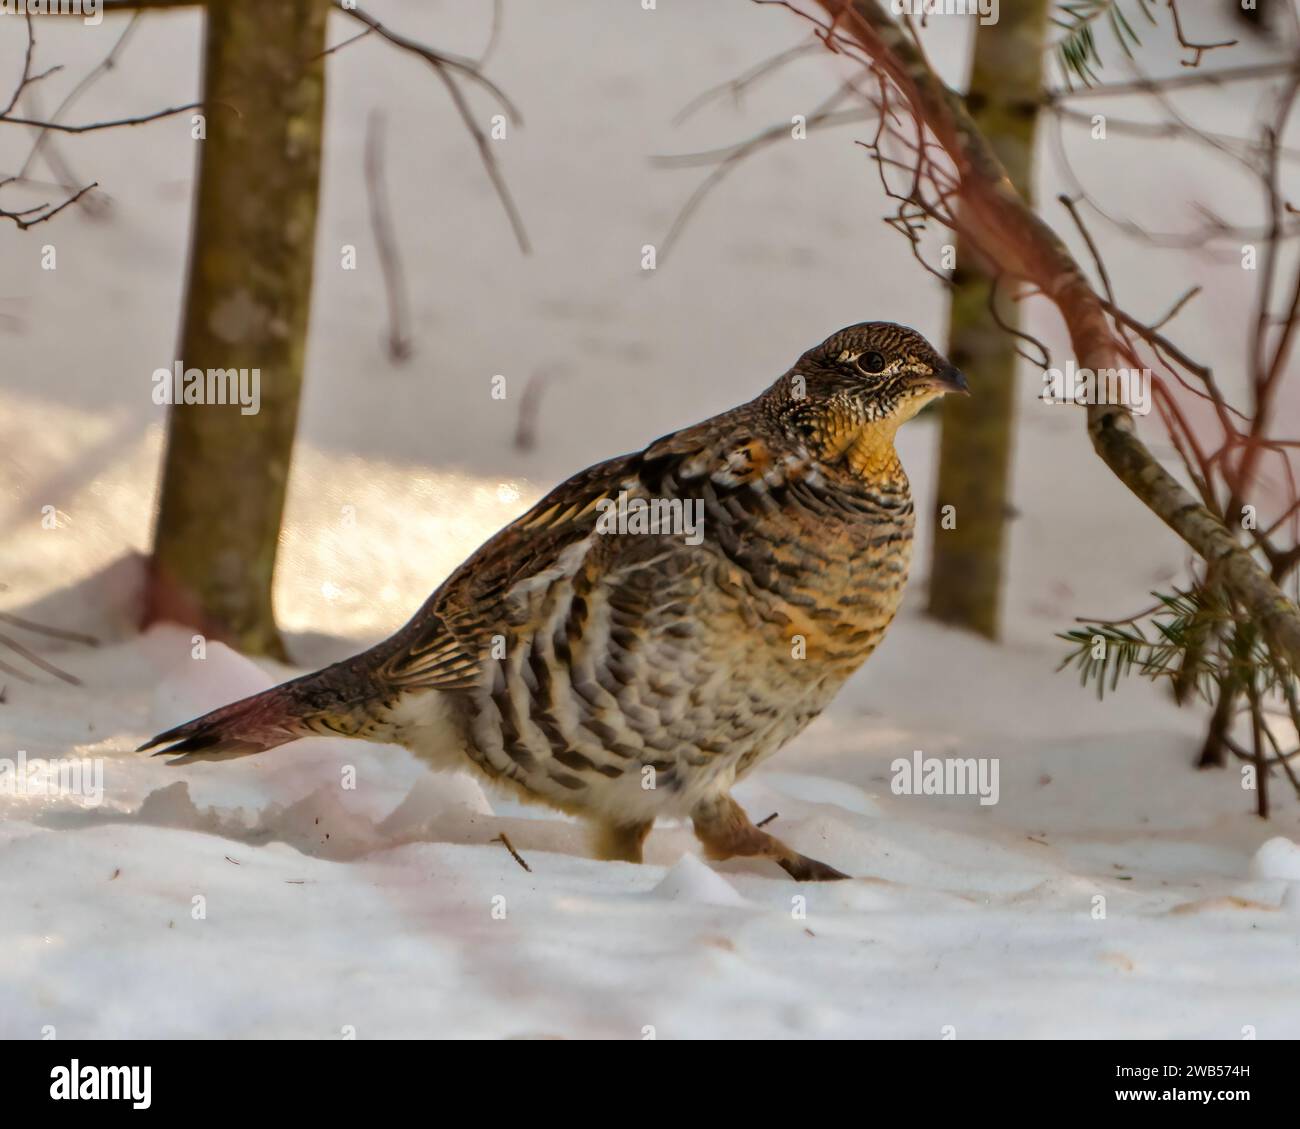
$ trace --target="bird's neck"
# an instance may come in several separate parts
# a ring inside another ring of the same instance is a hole
[[[897,484],[906,489],[907,479],[895,449],[894,440],[899,424],[891,419],[872,423],[862,427],[845,449],[843,457],[844,463],[853,475],[874,485]]]
[[[839,479],[842,488],[855,492],[865,490],[874,495],[893,495],[903,499],[909,498],[909,483],[895,449],[894,440],[899,424],[895,419],[886,419],[860,425],[831,438],[818,453],[819,461],[832,477]]]
[[[798,436],[816,461],[843,488],[865,487],[868,491],[896,495],[906,500],[909,496],[908,480],[895,450],[894,442],[899,426],[914,413],[895,413],[885,418],[864,420],[861,413],[847,410],[838,405],[801,412],[790,409],[800,403],[791,399],[784,378],[759,399],[785,421],[782,426],[789,426],[788,420],[811,419],[816,423],[811,435],[785,432],[792,440]]]

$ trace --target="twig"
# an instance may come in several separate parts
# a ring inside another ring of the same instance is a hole
[[[1290,753],[1284,753],[1276,737],[1262,718],[1260,728],[1274,751],[1274,762],[1280,765],[1295,789],[1297,796],[1300,797],[1300,782],[1290,764],[1290,759],[1300,754],[1300,747]]]
[[[374,33],[374,28],[366,27],[359,32],[332,46],[328,47],[317,55],[313,60],[331,56],[352,44],[368,37]]]
[[[514,847],[505,833],[503,832],[489,841],[502,843],[517,863],[528,873],[532,873],[532,869]]]
[[[482,51],[476,61],[477,66],[481,68],[485,65],[497,45],[502,18],[502,10],[503,0],[493,0],[493,9],[488,39]]]
[[[660,257],[666,256],[695,212],[718,183],[743,160],[764,147],[790,135],[790,124],[779,122],[739,144],[711,152],[655,157],[653,162],[662,166],[681,166],[711,162],[716,166],[691,194],[678,212],[662,242]],[[835,110],[838,106],[855,92],[855,88],[847,82],[806,117],[806,128],[810,130],[821,125],[835,125],[870,118],[870,111],[861,109]]]
[[[66,208],[76,203],[89,192],[98,186],[98,182],[93,182],[78,190],[75,194],[53,207],[47,203],[16,212],[0,209],[0,218],[11,219],[19,230],[25,230],[49,220]]]
[[[204,102],[193,102],[187,104],[173,107],[138,116],[75,125],[71,125],[50,121],[10,116],[0,117],[0,122],[76,134],[108,129],[144,124],[182,113],[203,108]]]
[[[538,370],[530,376],[521,395],[513,447],[520,451],[530,451],[535,448],[537,437],[537,425],[542,395],[552,378],[546,370]]]
[[[0,634],[0,646],[5,646],[19,655],[33,665],[51,674],[69,684],[78,686],[82,685],[81,680],[61,670],[13,639]],[[10,668],[4,667],[12,673],[16,673]]]
[[[35,680],[29,675],[15,667],[5,662],[0,661],[0,671],[10,674],[22,681],[29,684],[34,684]]]
[[[1204,70],[1162,78],[1145,77],[1123,82],[1049,91],[1044,94],[1043,103],[1050,105],[1070,98],[1089,97],[1124,96],[1182,89],[1208,85],[1214,86],[1243,81],[1256,81],[1281,75],[1300,73],[1300,61],[1293,60],[1288,62],[1256,64],[1218,70]]]
[[[1168,6],[1171,12],[1176,36],[1181,47],[1194,52],[1193,60],[1181,60],[1183,67],[1198,67],[1204,54],[1209,51],[1221,48],[1234,46],[1239,42],[1235,39],[1210,43],[1195,43],[1188,40],[1183,31],[1178,7],[1177,0],[1168,0]]]
[[[1202,291],[1202,287],[1199,283],[1191,287],[1180,297],[1163,317],[1151,325],[1152,330],[1158,330],[1173,319],[1190,300]]]
[[[1044,342],[1027,331],[1021,329],[1004,318],[997,302],[1001,282],[1004,275],[1000,271],[992,277],[988,290],[987,308],[995,324],[1012,338],[1015,352],[1037,368],[1045,370],[1051,367],[1051,356],[1050,351]],[[1035,347],[1039,352],[1038,356],[1032,355],[1021,346],[1022,341]]]
[[[824,49],[821,42],[799,44],[784,50],[757,64],[739,76],[702,92],[686,104],[673,119],[673,125],[680,125],[701,108],[725,94],[730,94],[738,104],[741,95],[746,89],[761,79],[774,73],[789,62]]]
[[[410,358],[413,352],[407,328],[409,318],[405,282],[398,246],[388,208],[383,155],[385,119],[381,111],[375,110],[367,118],[364,165],[371,224],[377,248],[389,311],[388,353],[391,360],[400,363]]]
[[[31,70],[35,46],[35,36],[31,14],[26,14],[25,21],[27,41],[22,72],[17,85],[3,111],[0,111],[0,117],[3,117],[13,110],[31,80]]]
[[[141,14],[136,12],[102,61],[79,81],[58,105],[48,120],[54,123],[97,81],[116,67],[118,57],[138,27]],[[20,178],[25,176],[37,156],[48,142],[50,126],[42,127],[19,173]],[[62,175],[59,169],[55,169],[51,166],[56,175]]]
[[[429,64],[445,87],[462,122],[478,148],[481,162],[505,211],[521,250],[527,255],[531,249],[522,219],[505,182],[487,136],[476,120],[454,76],[459,74],[488,91],[501,105],[516,124],[522,124],[522,117],[509,99],[497,85],[483,75],[477,64],[472,60],[440,52],[393,31],[358,7],[349,6],[341,0],[332,0],[335,8],[372,29],[378,35],[392,44],[419,57]]]
[[[11,613],[0,612],[0,620],[25,630],[65,641],[81,643],[91,647],[98,647],[100,641],[95,637],[87,634],[51,627],[21,618]]]

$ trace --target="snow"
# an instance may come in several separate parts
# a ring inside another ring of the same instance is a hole
[[[180,767],[131,750],[161,728],[362,647],[392,631],[471,549],[565,474],[751,396],[813,340],[863,317],[897,318],[942,338],[943,298],[880,217],[876,181],[848,129],[766,151],[725,181],[651,278],[638,271],[641,245],[660,241],[700,173],[648,169],[646,156],[725,144],[816,104],[836,80],[826,59],[802,60],[734,105],[725,100],[678,127],[671,118],[693,95],[792,43],[803,31],[788,15],[746,3],[641,7],[591,2],[509,6],[491,65],[527,118],[499,149],[537,250],[523,260],[428,69],[365,40],[332,57],[326,175],[307,386],[277,580],[277,604],[298,668],[256,663],[173,627],[134,634],[165,416],[150,400],[152,370],[173,362],[193,150],[184,120],[65,143],[66,155],[113,194],[109,220],[68,213],[24,236],[0,227],[4,410],[0,415],[0,571],[6,610],[102,636],[101,647],[39,646],[84,685],[1,677],[0,758],[94,758],[104,766],[104,796],[0,794],[0,1037],[62,1036],[911,1037],[1278,1037],[1300,1036],[1300,813],[1281,780],[1266,824],[1236,771],[1192,771],[1205,717],[1140,684],[1099,702],[1056,666],[1074,616],[1129,613],[1185,568],[1186,552],[1112,478],[1089,449],[1078,413],[1036,401],[1037,375],[1025,369],[1004,642],[998,646],[945,630],[920,616],[930,524],[925,504],[908,603],[881,649],[806,734],[737,787],[739,802],[795,848],[857,877],[851,882],[799,886],[766,860],[705,863],[688,825],[657,826],[642,866],[593,860],[579,824],[456,775],[430,773],[401,748],[312,738],[257,757]],[[1236,262],[1131,246],[1102,224],[1096,231],[1126,298],[1166,309],[1189,274],[1207,289],[1183,329],[1191,351],[1215,361],[1230,386],[1250,303]],[[394,369],[381,354],[382,305],[360,175],[365,116],[376,105],[389,112],[389,183],[412,291],[416,357]],[[122,63],[73,116],[138,113],[195,96],[198,23],[191,15],[147,16]],[[1136,217],[1189,222],[1128,142],[1096,146],[1079,130],[1068,146],[1090,181]],[[891,764],[920,750],[925,757],[998,758],[1000,796],[895,794]],[[486,6],[374,3],[379,18],[449,50],[475,54],[486,40]],[[106,51],[120,20],[95,30],[41,29],[41,52],[70,71],[48,79],[47,103]],[[899,441],[918,498],[929,498],[935,429],[918,420]],[[535,450],[513,447],[519,389],[535,373],[548,373]],[[938,63],[959,78],[961,36],[940,19],[928,34]],[[1226,171],[1198,188],[1225,213],[1244,207]],[[1223,129],[1238,127],[1251,96],[1214,92]],[[22,37],[0,28],[0,75],[18,63]],[[1061,345],[1055,321],[1031,302],[1031,327]],[[0,133],[0,169],[21,158],[21,138]],[[359,246],[362,271],[336,269],[343,243]],[[1045,151],[1041,200],[1062,189]],[[487,392],[495,373],[513,382],[505,403]],[[58,270],[41,271],[39,248],[57,245]]]
[[[1251,799],[1221,773],[1193,773],[1194,720],[1140,688],[1101,706],[1052,671],[1050,648],[995,648],[906,616],[889,640],[890,660],[863,674],[808,734],[736,790],[743,805],[798,849],[860,877],[844,884],[798,885],[763,860],[705,864],[686,826],[657,827],[643,866],[589,859],[583,830],[571,820],[488,793],[467,775],[431,775],[400,748],[312,738],[259,757],[179,768],[129,751],[143,736],[216,702],[272,684],[270,674],[216,643],[203,661],[189,661],[190,636],[170,627],[95,651],[61,651],[57,658],[95,690],[12,686],[4,739],[40,754],[103,758],[106,789],[101,805],[0,796],[2,937],[16,955],[0,975],[0,1034],[18,1037],[52,1023],[61,1033],[91,1036],[362,1036],[604,1037],[817,1036],[959,1037],[1052,1036],[1238,1037],[1246,1025],[1268,1038],[1296,1034],[1298,836],[1291,804],[1268,826],[1249,814]],[[912,748],[1000,758],[1003,788],[999,804],[981,807],[976,796],[894,795],[889,762]],[[983,693],[947,711],[902,686],[959,670]],[[504,834],[532,870],[525,872],[497,839]]]

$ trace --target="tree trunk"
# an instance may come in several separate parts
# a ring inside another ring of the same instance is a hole
[[[998,635],[1006,524],[1009,513],[1017,355],[1011,338],[999,328],[989,310],[993,286],[988,270],[959,238],[950,308],[948,358],[970,376],[973,394],[968,398],[947,397],[942,404],[939,464],[935,497],[936,517],[931,560],[928,612],[939,620],[994,638]],[[1022,197],[1029,196],[1048,0],[1022,0],[1003,6],[998,24],[978,25],[967,104],[976,123],[993,146]],[[999,315],[1006,324],[1017,324],[1017,305],[1004,296],[998,300]]]
[[[284,657],[272,607],[272,581],[300,395],[311,291],[322,138],[325,33],[329,0],[221,0],[206,9],[203,88],[206,140],[199,140],[198,181],[178,365],[184,370],[248,370],[243,403],[176,403],[172,406],[145,621],[177,620],[250,653]],[[205,379],[205,393],[213,400],[214,382]]]

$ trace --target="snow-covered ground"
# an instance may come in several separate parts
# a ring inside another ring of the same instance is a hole
[[[84,685],[0,676],[0,760],[79,757],[102,767],[103,795],[0,796],[0,1036],[287,1035],[656,1036],[1300,1036],[1300,829],[1296,804],[1278,784],[1274,820],[1260,822],[1235,773],[1190,770],[1205,718],[1138,684],[1101,703],[1054,667],[1074,616],[1129,613],[1184,569],[1186,554],[1095,460],[1073,410],[1042,405],[1025,370],[1004,644],[996,646],[938,628],[919,615],[930,526],[925,515],[908,606],[883,646],[821,720],[736,790],[745,807],[795,846],[861,879],[800,887],[764,862],[701,863],[689,826],[656,828],[644,867],[590,860],[577,824],[486,792],[468,777],[432,776],[404,750],[321,738],[238,761],[178,768],[131,751],[146,735],[283,677],[214,645],[196,662],[188,632],[132,632],[165,418],[150,398],[152,371],[173,362],[192,161],[188,123],[179,120],[62,143],[67,158],[112,194],[108,219],[71,212],[24,235],[0,227],[0,530],[4,608],[104,638],[99,649],[41,647]],[[903,320],[942,340],[943,297],[880,218],[879,187],[849,128],[767,150],[725,181],[652,276],[639,270],[642,245],[659,242],[701,173],[651,169],[647,156],[723,145],[817,105],[837,80],[828,59],[803,59],[733,104],[726,98],[678,127],[671,119],[692,96],[794,42],[804,29],[786,13],[747,3],[510,3],[488,68],[523,108],[526,123],[497,145],[537,251],[521,259],[466,139],[428,68],[365,40],[331,58],[327,165],[307,387],[276,594],[294,656],[304,667],[335,659],[393,630],[466,553],[564,474],[749,397],[828,331],[867,317]],[[1251,299],[1236,260],[1135,247],[1103,225],[1097,231],[1125,300],[1155,316],[1192,277],[1207,289],[1179,338],[1231,379]],[[1172,227],[1193,222],[1192,194],[1230,215],[1247,206],[1231,172],[1171,148],[1157,171],[1134,143],[1066,135],[1079,172],[1126,215]],[[147,16],[121,64],[71,117],[135,114],[195,97],[199,24],[192,15]],[[395,369],[382,356],[383,301],[366,215],[361,155],[367,112],[388,111],[389,184],[411,284],[416,357]],[[914,754],[997,759],[999,797],[894,795],[891,764]],[[466,55],[485,44],[489,5],[407,2],[372,6],[397,28]],[[46,108],[109,48],[120,19],[91,30],[41,25],[43,62],[70,64],[44,94]],[[934,427],[920,420],[900,442],[918,499],[929,498]],[[513,447],[520,390],[536,374],[546,378],[535,450]],[[1193,105],[1219,129],[1238,128],[1253,99],[1240,90]],[[928,36],[945,71],[959,80],[964,28],[938,19]],[[21,66],[21,27],[0,25],[0,77]],[[0,133],[0,172],[21,160],[22,138]],[[1030,304],[1030,327],[1060,346],[1051,314]],[[340,246],[360,248],[361,270],[338,269]],[[512,382],[506,402],[488,394],[496,373]],[[496,839],[504,832],[532,869],[526,873]],[[1040,198],[1063,187],[1047,160]],[[57,247],[57,270],[40,269],[43,245]]]

